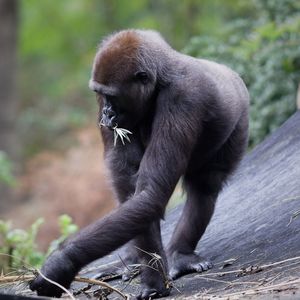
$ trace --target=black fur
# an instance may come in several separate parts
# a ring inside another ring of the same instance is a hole
[[[186,56],[175,51],[156,32],[150,31],[129,30],[120,32],[109,37],[103,42],[95,58],[90,86],[97,94],[100,107],[98,120],[104,125],[101,130],[105,147],[105,159],[110,170],[115,193],[120,203],[118,208],[102,219],[81,230],[78,234],[64,242],[48,259],[41,270],[43,274],[68,288],[77,272],[88,263],[106,255],[129,241],[131,261],[139,261],[147,264],[151,258],[146,252],[159,254],[163,265],[157,264],[158,271],[145,267],[141,269],[142,290],[139,299],[145,299],[167,295],[169,290],[162,275],[170,270],[170,277],[175,278],[189,272],[206,270],[211,267],[210,263],[203,260],[194,251],[212,216],[217,196],[229,175],[234,171],[246,148],[248,136],[248,108],[249,102],[247,90],[238,75],[226,67],[215,63]],[[167,250],[168,263],[161,241],[159,220],[163,217],[167,203],[180,177],[182,177],[188,200]],[[62,291],[39,276],[31,284],[31,289],[36,290],[39,295],[60,296]],[[119,139],[115,146],[112,128],[116,126],[131,130],[131,142],[126,142],[124,146]]]

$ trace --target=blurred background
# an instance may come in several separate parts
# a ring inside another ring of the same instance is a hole
[[[148,28],[158,30],[175,49],[196,57],[212,59],[228,65],[241,74],[249,89],[251,97],[250,149],[284,122],[297,108],[297,93],[300,80],[300,0],[161,0],[133,0],[129,1],[117,0],[0,0],[0,220],[0,234],[16,227],[26,228],[38,218],[43,216],[44,222],[39,231],[38,240],[39,248],[46,249],[49,242],[58,236],[57,216],[67,213],[80,227],[98,218],[113,208],[114,204],[102,159],[102,145],[96,122],[97,107],[94,94],[87,88],[93,57],[102,38],[114,31],[127,28]],[[183,197],[178,190],[173,197],[177,200]]]

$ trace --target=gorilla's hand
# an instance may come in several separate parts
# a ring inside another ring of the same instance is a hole
[[[78,270],[76,268],[73,262],[60,250],[56,250],[51,254],[42,267],[41,272],[45,277],[59,284],[68,289]],[[33,291],[37,291],[37,295],[41,296],[60,297],[64,291],[62,289],[43,278],[40,274],[30,284],[30,289]]]

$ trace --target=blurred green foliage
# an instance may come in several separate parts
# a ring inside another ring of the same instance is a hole
[[[88,90],[87,85],[90,74],[90,69],[97,45],[104,36],[116,30],[127,28],[149,28],[159,30],[178,51],[184,48],[187,53],[195,56],[211,58],[230,65],[242,75],[250,90],[252,100],[251,121],[251,144],[256,143],[286,119],[295,109],[295,87],[297,79],[299,67],[299,2],[290,0],[243,1],[229,0],[165,0],[161,1],[149,0],[88,0],[57,1],[49,0],[20,0],[20,36],[19,50],[20,72],[19,77],[21,101],[19,127],[26,155],[32,154],[44,147],[56,146],[60,136],[65,141],[67,131],[81,126],[89,122],[96,123],[96,114],[97,108],[93,93]]]
[[[30,227],[27,231],[23,229],[17,229],[13,228],[11,222],[0,220],[0,270],[7,271],[13,269],[21,269],[24,267],[40,267],[47,256],[58,247],[58,245],[70,235],[76,232],[78,229],[77,225],[73,224],[72,218],[67,215],[61,215],[58,220],[59,230],[60,228],[60,234],[59,238],[51,242],[48,252],[44,253],[38,250],[36,238],[40,227],[45,221],[41,218],[37,219]]]
[[[0,269],[5,271],[12,268],[18,268],[26,266],[38,266],[42,263],[44,255],[38,250],[37,251],[36,238],[39,228],[43,222],[43,219],[39,218],[37,221],[32,224],[28,231],[21,229],[13,229],[11,222],[5,222],[0,219]]]
[[[1,182],[7,185],[12,186],[15,184],[15,179],[12,173],[12,163],[9,159],[6,153],[0,150],[0,184]]]
[[[196,56],[215,60],[228,65],[241,74],[250,92],[251,102],[250,145],[254,145],[261,141],[265,136],[283,123],[296,110],[296,94],[300,79],[300,2],[291,0],[271,0],[261,1],[257,0],[252,2],[258,10],[255,18],[235,19],[222,28],[218,36],[202,36],[194,37],[185,49],[186,53]]]
[[[60,233],[60,237],[57,239],[51,242],[49,248],[47,252],[47,256],[48,255],[56,249],[58,248],[59,244],[65,240],[69,235],[73,234],[78,231],[78,226],[74,224],[71,217],[65,214],[59,217],[58,222]]]
[[[19,124],[20,132],[26,147],[26,154],[31,154],[37,151],[42,147],[49,147],[53,145],[53,141],[56,137],[61,135],[67,130],[80,126],[86,122],[87,116],[87,111],[91,108],[93,103],[86,87],[90,71],[90,66],[97,42],[95,36],[96,27],[95,1],[42,1],[30,0],[19,2],[21,6],[20,38],[19,53],[21,66],[19,79],[22,98],[21,111]]]

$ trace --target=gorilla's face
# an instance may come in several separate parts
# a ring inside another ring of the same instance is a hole
[[[99,116],[99,123],[103,126],[112,129],[116,127],[129,128],[135,127],[143,118],[147,112],[151,103],[151,100],[155,90],[155,80],[152,75],[145,71],[141,71],[131,70],[131,72],[124,72],[122,79],[119,76],[119,82],[112,80],[106,84],[97,82],[94,78],[91,79],[89,85],[91,89],[97,93],[98,102],[100,107]]]

